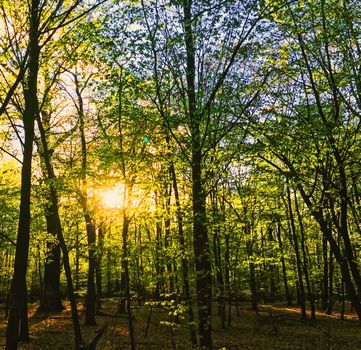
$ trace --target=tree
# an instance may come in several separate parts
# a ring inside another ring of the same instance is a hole
[[[353,98],[357,84],[354,73],[356,68],[353,55],[347,54],[345,50],[356,38],[352,35],[340,49],[338,44],[340,36],[347,38],[350,32],[356,33],[350,19],[351,13],[348,4],[343,5],[341,13],[336,13],[332,2],[317,2],[309,1],[304,9],[298,3],[290,4],[274,15],[274,19],[282,22],[280,29],[286,36],[290,43],[279,46],[274,64],[279,73],[277,77],[283,84],[275,84],[274,95],[278,104],[265,106],[264,111],[265,119],[263,124],[272,128],[262,129],[264,139],[257,133],[258,143],[265,145],[271,153],[264,157],[268,162],[291,180],[319,226],[339,265],[351,300],[360,318],[360,272],[355,260],[355,250],[352,240],[350,207],[351,188],[348,184],[351,180],[351,164],[355,164],[353,157],[353,150],[358,144],[359,114],[357,101],[357,97]],[[287,127],[288,132],[283,138],[279,139],[283,127]],[[341,65],[342,60],[348,63]],[[356,12],[360,9],[356,6]]]
[[[13,278],[11,284],[9,298],[9,312],[7,329],[6,348],[8,350],[17,349],[18,340],[29,341],[29,336],[27,310],[27,299],[26,276],[28,253],[29,248],[30,218],[31,167],[33,142],[34,138],[34,122],[38,112],[37,84],[38,76],[40,51],[39,42],[39,27],[40,23],[39,10],[39,0],[32,0],[29,10],[29,41],[28,45],[29,57],[27,80],[26,86],[24,86],[24,99],[25,103],[24,116],[24,133],[25,137],[21,181],[21,193],[18,232],[16,244],[16,252]]]
[[[7,329],[6,349],[16,349],[19,340],[29,341],[29,336],[27,310],[27,298],[26,277],[30,235],[30,209],[31,185],[32,153],[34,137],[34,123],[39,113],[38,98],[38,79],[41,49],[44,48],[54,35],[58,29],[84,16],[89,10],[79,13],[73,17],[75,10],[83,1],[77,0],[71,3],[68,8],[63,9],[61,0],[54,9],[45,12],[46,6],[39,0],[33,0],[27,10],[28,26],[27,32],[29,40],[27,44],[28,58],[26,76],[26,81],[23,81],[24,115],[23,117],[24,135],[20,206],[19,215],[18,232],[16,244],[16,253],[14,267],[14,273],[10,288],[9,301],[9,315]],[[92,5],[91,9],[99,5]]]
[[[159,4],[153,12],[143,4],[142,9],[149,40],[149,52],[145,51],[143,55],[152,70],[155,91],[153,101],[175,141],[188,161],[191,171],[193,222],[193,244],[196,272],[196,285],[200,347],[208,349],[212,347],[211,327],[212,274],[206,210],[207,186],[207,153],[219,144],[238,122],[257,98],[259,93],[242,95],[241,83],[250,84],[248,77],[236,75],[240,80],[230,79],[231,73],[235,73],[240,66],[238,59],[242,50],[247,50],[247,43],[251,42],[255,28],[261,17],[255,14],[257,4],[250,2],[244,5],[237,2],[233,4],[215,3],[208,4],[202,2],[198,4],[191,1],[184,1],[179,4],[168,4],[172,12]],[[230,115],[222,112],[224,97],[231,89],[244,98],[242,107]],[[214,42],[222,39],[226,43],[221,55],[218,48],[213,47]],[[221,30],[222,22],[221,17],[227,12],[229,20]],[[255,86],[256,91],[263,81],[256,81]],[[239,22],[238,13],[243,13],[245,17]],[[176,95],[168,101],[169,94]],[[247,72],[252,75],[252,68]]]

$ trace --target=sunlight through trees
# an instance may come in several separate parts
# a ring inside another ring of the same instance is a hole
[[[309,0],[303,1],[261,0],[143,0],[137,1],[89,0],[2,0],[0,6],[0,312],[4,311],[0,347],[7,349],[110,349],[274,349],[283,348],[357,349],[360,341],[355,320],[361,321],[361,270],[360,266],[361,200],[360,132],[361,110],[361,3],[353,0]],[[348,327],[335,320],[352,319]],[[65,321],[56,329],[56,317]],[[51,331],[54,339],[41,339]],[[72,337],[63,335],[71,328]]]

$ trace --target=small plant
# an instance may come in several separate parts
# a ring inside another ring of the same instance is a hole
[[[184,319],[184,314],[186,310],[186,306],[182,303],[178,303],[175,299],[169,299],[174,295],[170,294],[165,294],[161,295],[166,299],[162,301],[158,301],[146,302],[145,305],[150,305],[150,312],[148,318],[147,326],[146,335],[149,327],[153,307],[160,307],[166,309],[171,319],[165,320],[160,320],[160,324],[170,329],[171,335],[172,346],[173,350],[177,349],[175,338],[176,331],[180,326],[180,320]]]

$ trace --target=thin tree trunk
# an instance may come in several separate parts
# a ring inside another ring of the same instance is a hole
[[[288,306],[292,306],[292,298],[289,289],[288,283],[286,266],[284,256],[283,245],[281,237],[281,225],[279,221],[277,224],[277,237],[280,251],[281,255],[282,273],[284,285],[285,292],[287,303]]]
[[[332,315],[333,309],[333,272],[334,274],[333,257],[332,252],[330,249],[329,254],[329,270],[328,268],[329,274],[329,280],[327,301],[327,305],[326,314]]]
[[[277,292],[275,280],[275,273],[276,269],[275,268],[274,263],[270,262],[268,265],[267,274],[268,274],[269,286],[269,298],[271,302],[274,302],[277,296]],[[268,242],[272,242],[274,241],[273,232],[273,227],[269,226],[267,229],[268,238]]]
[[[214,221],[214,225],[217,229],[212,229],[213,233],[213,244],[214,256],[216,275],[216,289],[218,293],[217,297],[219,305],[219,315],[221,319],[221,325],[222,329],[226,329],[226,316],[225,293],[225,287],[222,270],[221,251],[220,241],[219,234],[219,228],[217,227],[218,221],[220,217],[218,210],[217,200],[216,195],[216,189],[214,188],[211,194],[212,210],[212,217]]]
[[[303,271],[305,276],[306,284],[307,288],[311,311],[311,319],[316,319],[316,311],[313,293],[309,277],[308,266],[306,249],[305,244],[305,235],[304,228],[300,211],[299,209],[297,197],[295,191],[294,195],[295,205],[296,211],[298,218],[301,236],[301,247],[303,258]]]
[[[327,309],[329,296],[329,266],[328,257],[327,240],[325,236],[323,234],[322,240],[323,270],[323,279],[322,283],[323,287],[322,294],[322,307],[325,311]]]
[[[162,243],[162,223],[160,219],[161,218],[156,218],[156,242],[155,259],[156,281],[156,287],[154,295],[155,299],[159,300],[160,299],[160,295],[164,292],[164,288],[163,277],[164,276],[163,269],[163,263],[162,258],[163,254]],[[155,199],[156,197],[155,203],[156,207],[158,207],[158,195],[159,194],[155,193]]]
[[[190,289],[189,276],[188,262],[186,256],[186,250],[184,234],[183,227],[183,219],[180,201],[178,187],[177,179],[173,162],[171,161],[170,170],[174,192],[176,207],[176,213],[178,225],[178,236],[181,254],[183,287],[186,301],[187,303],[187,310],[189,321],[190,336],[192,345],[192,349],[198,347],[197,337],[195,328],[194,323],[194,315],[192,298]]]
[[[102,308],[101,302],[102,296],[102,260],[103,256],[104,240],[104,225],[102,222],[98,230],[98,242],[97,246],[96,263],[96,269],[95,267],[96,275],[96,311],[99,312]]]
[[[87,149],[85,131],[85,120],[83,99],[78,79],[76,74],[73,74],[75,85],[75,89],[78,100],[78,108],[79,126],[81,146],[81,174],[82,188],[80,196],[80,200],[86,226],[88,249],[88,266],[87,289],[86,299],[85,303],[86,307],[85,314],[85,325],[95,325],[96,301],[95,272],[96,261],[95,252],[96,236],[94,220],[93,219],[90,212],[88,202],[88,197],[86,192],[88,163],[87,158]]]
[[[171,229],[171,218],[170,209],[171,201],[172,189],[171,185],[165,186],[167,188],[168,186],[168,190],[166,190],[165,207],[166,213],[166,217],[164,221],[165,234],[164,239],[164,246],[167,256],[166,260],[167,276],[169,276],[169,288],[168,292],[173,294],[175,292],[174,283],[174,278],[172,268],[172,261],[173,257],[168,255],[170,245]]]
[[[130,222],[127,216],[124,207],[123,210],[123,231],[122,235],[123,243],[123,255],[122,260],[124,263],[124,267],[125,289],[125,293],[127,308],[128,323],[129,333],[131,344],[131,349],[134,350],[136,349],[134,333],[133,316],[131,310],[131,302],[130,283],[130,279],[128,259],[128,252],[127,243],[129,227]],[[125,197],[124,202],[125,204]]]
[[[95,276],[96,256],[95,251],[96,237],[95,226],[92,220],[90,215],[87,211],[86,199],[82,198],[83,209],[85,212],[84,216],[85,218],[87,235],[88,247],[88,268],[87,287],[87,291],[85,305],[86,305],[85,316],[85,325],[96,325],[95,315],[96,313],[96,295]]]
[[[126,303],[127,298],[126,295],[127,278],[126,274],[127,266],[127,250],[126,252],[127,246],[127,240],[129,228],[129,221],[126,215],[125,210],[123,207],[123,216],[122,239],[122,256],[121,265],[122,269],[121,273],[120,290],[120,297],[118,305],[118,313],[125,313],[127,312]]]
[[[326,179],[327,183],[334,189],[337,194],[336,198],[332,198],[328,203],[332,206],[336,200],[339,206],[339,213],[333,219],[334,224],[338,232],[343,241],[343,253],[340,252],[340,248],[333,238],[332,233],[328,233],[325,220],[322,212],[315,210],[310,199],[300,184],[297,185],[305,202],[320,225],[323,232],[325,232],[336,259],[340,265],[346,288],[358,314],[359,319],[361,322],[361,306],[360,302],[361,286],[361,276],[357,261],[355,257],[349,234],[348,223],[349,186],[346,171],[345,159],[337,144],[339,144],[334,132],[335,125],[334,120],[339,120],[341,111],[339,98],[338,87],[333,73],[328,44],[325,45],[327,59],[326,66],[329,72],[329,84],[331,89],[333,101],[332,115],[333,121],[330,122],[327,117],[328,111],[326,112],[323,105],[321,95],[315,82],[315,79],[306,50],[305,43],[301,34],[297,34],[303,60],[306,67],[311,88],[314,96],[318,114],[326,132],[326,139],[336,165],[338,180],[331,183],[329,179]],[[326,18],[324,10],[324,1],[321,1],[322,18],[322,23],[325,29],[326,22]],[[353,284],[353,280],[355,282],[356,290]],[[288,165],[291,163],[287,161]]]
[[[292,206],[290,190],[288,183],[287,184],[287,190],[288,210],[289,218],[291,226],[291,230],[296,258],[296,263],[298,278],[299,294],[299,298],[301,310],[301,315],[303,319],[307,319],[306,308],[305,292],[304,290],[302,270],[302,264],[299,249],[297,232],[296,229],[294,219]]]
[[[75,252],[75,290],[79,290],[79,281],[80,255],[80,249],[79,244],[80,246],[79,237],[79,228],[77,223],[76,227],[76,231]]]
[[[226,249],[225,254],[225,277],[226,291],[228,303],[228,317],[227,326],[230,327],[232,322],[232,314],[231,299],[231,295],[230,274],[230,250],[229,237],[230,233],[228,232],[227,231],[225,238]]]
[[[355,308],[359,321],[361,321],[361,307],[360,298],[353,284],[347,260],[342,253],[340,248],[338,244],[335,240],[332,234],[332,230],[329,226],[324,217],[322,212],[315,210],[310,199],[305,192],[302,186],[298,185],[298,190],[299,190],[304,201],[314,217],[320,226],[321,231],[326,237],[330,245],[330,248],[334,256],[340,267],[342,276],[351,301]]]
[[[252,308],[256,313],[258,318],[258,300],[259,296],[258,295],[256,279],[255,274],[255,266],[252,260],[253,258],[253,241],[251,235],[251,227],[248,225],[246,228],[245,236],[249,238],[248,239],[246,243],[246,248],[248,257],[251,261],[249,263],[249,284],[251,292],[252,304]]]
[[[111,274],[112,253],[112,252],[109,244],[111,236],[111,227],[109,227],[108,230],[108,236],[107,234],[108,243],[106,253],[106,268],[107,286],[107,295],[110,296],[112,291]]]
[[[341,320],[344,320],[345,308],[345,297],[346,299],[345,292],[345,284],[343,280],[342,279],[341,286],[341,317],[340,315]]]

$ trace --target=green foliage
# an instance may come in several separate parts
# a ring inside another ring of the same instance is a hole
[[[194,243],[198,233],[194,231],[194,178],[198,175],[206,210],[205,221],[210,249],[214,298],[235,302],[241,297],[251,298],[250,270],[254,269],[257,292],[281,299],[285,296],[285,278],[294,298],[300,277],[295,274],[297,260],[296,249],[305,251],[302,261],[303,274],[308,274],[315,298],[324,297],[323,277],[330,274],[330,240],[334,240],[343,255],[349,241],[354,257],[341,256],[347,261],[359,263],[360,207],[360,109],[360,27],[358,23],[361,7],[357,1],[305,0],[286,2],[277,0],[235,1],[193,1],[191,27],[194,50],[194,110],[190,110],[189,66],[190,54],[186,44],[184,16],[181,1],[151,2],[108,2],[90,17],[81,17],[61,30],[42,46],[38,87],[40,116],[43,122],[56,178],[48,179],[41,156],[44,152],[37,129],[33,166],[31,243],[28,282],[40,286],[42,268],[49,252],[46,244],[57,242],[46,230],[45,216],[50,212],[49,189],[54,188],[58,192],[61,221],[79,294],[83,296],[87,281],[88,249],[85,225],[80,199],[86,193],[88,208],[97,229],[104,228],[103,242],[98,236],[94,249],[99,258],[104,291],[110,294],[119,292],[124,244],[121,234],[127,219],[130,223],[126,239],[131,291],[135,297],[151,299],[161,295],[162,301],[146,302],[147,306],[158,307],[167,311],[169,318],[161,324],[175,331],[186,314],[188,306],[174,297],[174,292],[184,293],[184,279],[188,277],[191,293],[195,292],[197,275],[194,265]],[[22,88],[17,88],[7,110],[1,117],[2,160],[0,170],[0,251],[2,278],[13,260],[19,207],[20,167],[9,160],[10,154],[19,157],[21,149],[14,137],[22,137],[23,89],[27,87],[26,79],[22,79]],[[0,39],[1,103],[15,78],[26,43],[21,17],[26,9],[21,1],[17,14],[8,1],[3,2],[14,37],[11,43],[5,36]],[[124,197],[121,207],[107,208],[102,201],[101,192],[123,187]],[[341,272],[339,261],[333,263],[333,289],[340,288]],[[329,241],[323,249],[320,216],[330,229]],[[87,167],[84,175],[82,161],[84,153],[80,139],[80,123],[84,129]],[[60,15],[50,19],[42,35],[62,20]],[[194,173],[194,154],[200,151],[200,174]],[[291,231],[291,210],[294,215],[295,232]],[[291,195],[291,203],[287,203],[287,189]],[[195,149],[195,141],[200,141],[200,149]],[[175,183],[179,192],[176,200]],[[189,269],[184,277],[184,266]]]

